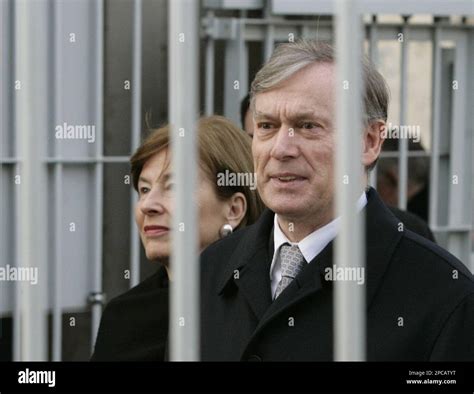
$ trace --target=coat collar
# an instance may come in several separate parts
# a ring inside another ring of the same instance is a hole
[[[281,295],[272,303],[271,296],[269,272],[271,260],[273,255],[273,223],[274,213],[267,208],[255,224],[245,229],[245,233],[228,262],[219,281],[218,293],[222,294],[233,284],[242,292],[260,322],[259,327],[265,324],[283,310],[322,289],[332,287],[332,283],[324,279],[325,269],[333,265],[333,242],[329,243],[302,271]],[[367,205],[362,212],[366,212],[366,283],[367,287],[366,294],[367,304],[369,308],[377,292],[395,249],[402,236],[403,232],[398,230],[398,219],[389,211],[373,188],[369,188],[367,192]],[[238,271],[238,280],[234,277]]]
[[[225,267],[219,281],[217,291],[220,296],[233,286],[237,286],[243,293],[257,317],[260,319],[271,303],[270,277],[269,276],[271,260],[273,255],[273,220],[274,214],[270,209],[265,209],[256,223],[244,229],[245,233]]]

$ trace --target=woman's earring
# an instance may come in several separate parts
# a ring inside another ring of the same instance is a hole
[[[224,224],[220,229],[219,234],[221,239],[225,237],[233,232],[233,229],[231,225],[229,224]]]

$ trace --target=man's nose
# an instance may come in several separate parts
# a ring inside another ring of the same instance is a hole
[[[148,215],[160,214],[164,212],[163,196],[157,187],[153,188],[147,193],[143,196],[139,202],[141,211],[145,214]]]
[[[271,156],[278,160],[282,160],[296,157],[299,151],[296,134],[294,129],[287,126],[283,125],[278,131],[273,142],[273,144],[271,152]]]

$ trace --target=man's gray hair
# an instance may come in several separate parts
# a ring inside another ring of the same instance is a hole
[[[254,105],[255,95],[272,89],[308,65],[315,63],[333,63],[335,59],[334,49],[330,43],[326,42],[309,39],[301,39],[295,42],[280,44],[274,51],[271,57],[268,61],[260,70],[257,74],[251,85],[251,100],[250,106],[253,111]],[[387,120],[389,93],[385,80],[366,56],[362,56],[362,67],[365,86],[364,96],[365,118],[366,123],[379,119],[385,121]]]

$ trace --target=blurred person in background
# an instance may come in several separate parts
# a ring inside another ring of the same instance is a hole
[[[164,361],[168,334],[169,281],[173,277],[170,265],[172,218],[174,207],[173,177],[171,165],[170,136],[170,127],[166,126],[152,131],[130,159],[133,185],[139,196],[135,211],[135,218],[147,259],[157,263],[157,272],[137,286],[109,302],[104,311],[101,321],[92,361]],[[227,172],[254,175],[251,151],[251,140],[236,126],[224,117],[212,116],[199,119],[197,139],[199,154],[198,188],[196,195],[198,203],[199,245],[201,251],[212,243],[234,231],[251,224],[257,220],[262,210],[262,204],[255,189],[245,185],[226,185],[218,182],[219,175]]]
[[[425,221],[428,221],[429,201],[429,157],[410,157],[408,161],[407,207],[407,210],[421,218]],[[379,161],[377,175],[377,189],[382,199],[387,205],[394,206],[398,206],[399,174],[399,164],[397,158],[383,158]],[[399,139],[386,139],[382,148],[384,152],[398,152],[399,146]],[[421,144],[410,139],[408,142],[408,151],[425,152]]]

